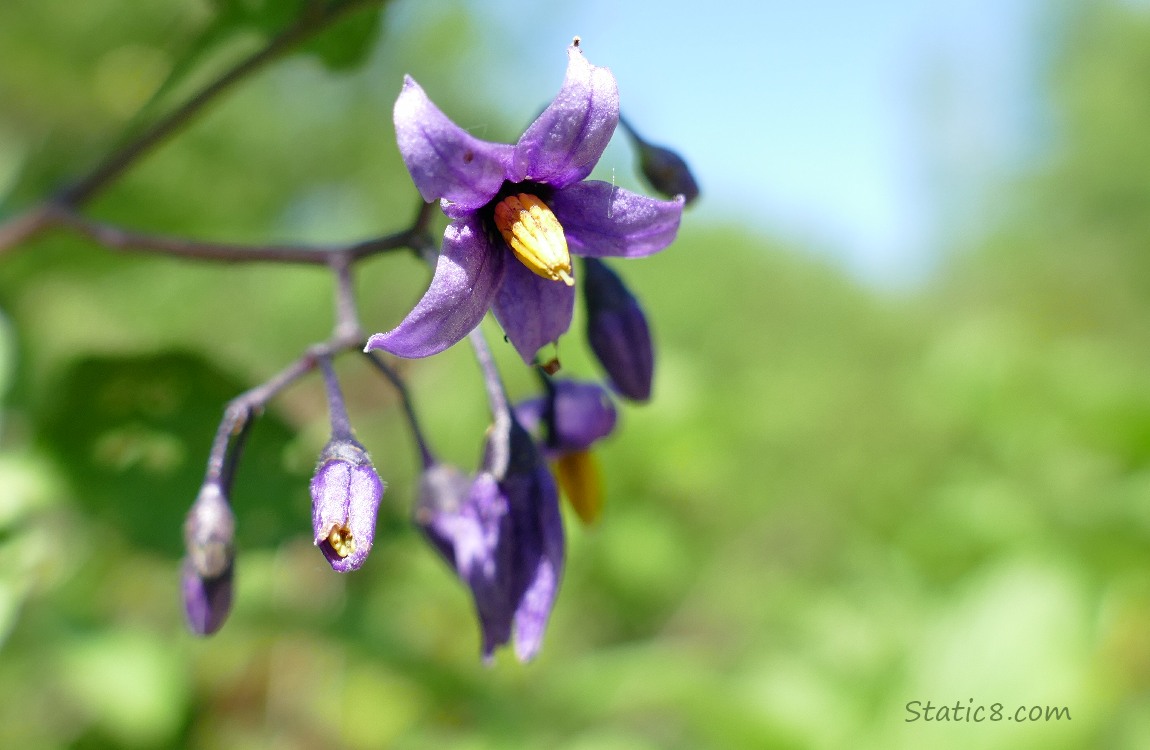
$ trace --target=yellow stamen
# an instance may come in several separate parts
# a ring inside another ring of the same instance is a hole
[[[328,541],[333,549],[341,558],[345,558],[354,553],[356,546],[350,530],[345,526],[333,526],[329,532]]]
[[[564,454],[559,458],[554,467],[558,483],[573,508],[584,524],[591,525],[597,521],[601,513],[603,502],[602,484],[596,460],[590,450]]]
[[[557,218],[547,205],[534,195],[523,193],[505,198],[494,207],[494,222],[507,244],[521,262],[537,275],[573,286],[570,257],[563,229]]]

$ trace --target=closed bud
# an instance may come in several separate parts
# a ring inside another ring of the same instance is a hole
[[[182,567],[182,592],[186,616],[189,627],[196,635],[205,636],[213,634],[220,629],[229,614],[233,596],[233,581],[234,565],[230,565],[217,576],[207,577],[200,574],[191,558],[186,558]]]
[[[584,258],[583,288],[587,314],[586,333],[592,350],[606,372],[613,387],[623,397],[637,401],[648,401],[651,395],[654,363],[653,344],[646,317],[638,301],[619,277],[603,261],[593,258]]]
[[[641,142],[638,151],[640,171],[654,190],[668,197],[683,195],[688,205],[699,196],[699,188],[685,161],[677,153],[663,147]]]
[[[378,509],[384,490],[384,485],[371,463],[370,458],[362,446],[352,439],[332,440],[322,453],[310,486],[313,505],[314,543],[321,551],[333,569],[339,572],[346,572],[357,569],[363,564],[373,544]]]
[[[182,566],[182,593],[187,621],[191,630],[198,635],[205,636],[216,632],[225,621],[231,608],[233,592],[235,519],[220,482],[210,480],[203,485],[187,517],[184,528],[185,543],[187,554]]]
[[[699,196],[699,187],[685,160],[673,150],[647,142],[632,128],[627,120],[622,118],[621,122],[635,145],[639,162],[639,170],[651,187],[658,192],[668,197],[683,195],[687,204],[692,202]]]

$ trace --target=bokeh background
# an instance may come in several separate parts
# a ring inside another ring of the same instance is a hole
[[[389,483],[372,558],[356,575],[334,575],[311,545],[307,480],[327,431],[323,388],[314,376],[287,390],[254,427],[234,491],[240,550],[235,611],[219,635],[200,641],[185,632],[178,588],[182,517],[196,493],[223,402],[273,373],[331,330],[331,280],[323,269],[195,263],[113,253],[59,231],[0,256],[0,746],[47,748],[893,748],[1138,748],[1150,737],[1150,279],[1150,9],[1145,2],[605,3],[573,4],[394,0],[249,79],[99,197],[90,215],[143,230],[239,242],[345,241],[404,228],[417,202],[395,148],[390,109],[406,71],[455,119],[487,139],[511,141],[560,85],[569,37],[581,34],[589,58],[618,75],[626,114],[648,138],[677,148],[694,165],[705,192],[670,251],[616,266],[645,301],[659,344],[655,400],[622,410],[622,430],[599,451],[609,493],[602,523],[587,530],[568,513],[569,565],[542,655],[526,667],[506,653],[484,668],[468,594],[409,526],[416,456],[390,389],[354,357],[339,362],[355,426]],[[262,42],[294,5],[263,0],[8,0],[0,5],[0,210],[6,216],[84,171],[122,139]],[[487,416],[477,369],[465,347],[403,366],[432,442],[452,462],[473,467]],[[357,275],[363,318],[372,331],[391,328],[425,289],[426,271],[406,253],[366,262]],[[908,701],[1069,708],[1069,721],[909,722]],[[617,137],[596,174],[642,191],[627,142]],[[560,349],[568,373],[594,377],[577,324]],[[533,380],[505,347],[496,347],[514,395],[528,395]]]

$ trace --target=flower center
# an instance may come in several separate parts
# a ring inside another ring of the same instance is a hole
[[[506,197],[494,206],[494,221],[495,225],[516,257],[530,270],[540,276],[555,281],[562,281],[569,286],[573,285],[570,257],[563,229],[556,216],[543,201],[528,192]]]
[[[346,558],[354,552],[356,547],[351,531],[345,526],[333,525],[328,535],[328,541],[335,553],[342,558]]]

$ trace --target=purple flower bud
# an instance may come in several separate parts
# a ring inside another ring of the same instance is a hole
[[[688,205],[699,196],[699,187],[686,162],[675,152],[665,147],[649,143],[635,132],[626,119],[621,119],[624,129],[631,137],[636,147],[640,171],[653,189],[668,197],[683,195]]]
[[[372,465],[364,448],[353,440],[343,439],[330,442],[322,453],[310,486],[313,503],[313,515],[314,542],[321,550],[333,569],[340,573],[357,569],[363,564],[372,546],[378,509],[384,490],[384,485]]]
[[[230,611],[233,587],[235,519],[221,485],[216,481],[209,480],[203,486],[186,519],[184,531],[187,554],[182,567],[182,590],[187,620],[192,631],[198,635],[206,636],[216,632],[222,625]]]
[[[480,622],[484,660],[490,660],[495,649],[514,638],[516,658],[526,662],[535,656],[541,644],[562,571],[564,551],[563,532],[555,483],[529,436],[513,419],[509,430],[493,430],[488,439],[487,456],[504,455],[508,465],[501,478],[494,473],[490,463],[470,482],[454,468],[433,464],[424,471],[416,519],[425,534],[471,590]]]
[[[541,423],[544,427],[544,451],[550,459],[564,453],[583,451],[613,432],[617,418],[616,408],[607,392],[599,383],[557,379],[550,382],[550,394],[521,402],[515,408],[516,416],[527,429],[534,431]]]
[[[640,170],[653,189],[668,197],[683,195],[688,205],[699,196],[699,188],[686,162],[676,153],[666,148],[641,141],[638,151]]]
[[[607,373],[613,387],[622,396],[635,401],[647,401],[650,397],[653,377],[654,359],[652,339],[646,318],[637,300],[618,276],[602,261],[592,258],[584,258],[583,288],[587,313],[587,338],[595,355]]]
[[[182,566],[182,591],[187,621],[191,630],[197,635],[204,636],[213,634],[222,626],[230,611],[233,594],[233,577],[234,565],[229,565],[220,575],[213,577],[205,577],[200,574],[191,558],[186,558]]]

